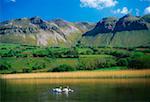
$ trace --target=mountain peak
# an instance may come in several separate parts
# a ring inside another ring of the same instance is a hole
[[[87,24],[78,26],[74,23],[66,21],[62,19],[56,19],[49,21],[44,20],[39,17],[40,16],[34,16],[36,17],[28,18],[22,18],[16,19],[9,21],[1,22],[0,25],[0,42],[5,42],[16,43],[25,44],[23,43],[30,44],[42,45],[47,46],[47,45],[56,46],[60,45],[63,46],[70,46],[74,44],[76,40],[80,38],[83,33],[82,33],[83,31],[85,32],[91,29],[92,26],[90,26]],[[84,26],[85,29],[83,30],[83,26]]]
[[[31,22],[31,23],[35,24],[39,24],[45,22],[38,16],[37,16],[30,18]]]
[[[69,22],[59,18],[57,19],[53,19],[52,22],[53,22],[60,27],[66,27],[69,23]]]
[[[115,17],[106,17],[101,20],[103,21],[110,21],[117,20],[117,18]]]
[[[119,21],[135,21],[140,19],[140,17],[134,16],[132,14],[128,14],[119,19]]]
[[[124,17],[120,18],[118,22],[116,23],[115,32],[125,31],[140,30],[148,30],[148,27],[146,22],[142,19],[140,18],[142,17],[133,16],[130,14],[125,15]]]
[[[114,29],[117,21],[117,18],[113,17],[108,17],[104,18],[96,24],[96,27],[92,30],[84,34],[85,35],[93,35],[94,32],[94,35],[101,33],[108,33],[113,32]]]
[[[57,18],[52,20],[53,21],[66,21],[61,18]]]
[[[143,16],[142,18],[140,17],[134,16],[130,14],[128,14],[124,16],[118,20],[117,18],[113,17],[108,17],[104,18],[98,22],[94,29],[93,29],[90,31],[85,33],[85,34],[83,35],[94,36],[100,33],[102,34],[103,33],[112,33],[126,31],[141,30],[146,30],[150,29],[148,25],[149,25],[148,22],[150,22],[150,16]]]
[[[0,42],[15,42],[22,43],[26,42],[28,44],[31,42],[27,42],[32,39],[33,41],[32,43],[40,45],[57,45],[61,42],[64,42],[64,44],[68,43],[69,45],[75,43],[71,41],[78,39],[84,34],[84,36],[96,36],[99,34],[107,35],[108,34],[114,35],[118,33],[126,31],[130,31],[145,30],[145,31],[150,29],[150,15],[146,15],[142,17],[137,17],[129,14],[119,19],[114,17],[108,17],[104,18],[97,23],[95,27],[95,24],[87,22],[79,22],[75,23],[66,21],[62,19],[56,19],[49,21],[44,20],[37,16],[30,18],[24,18],[16,19],[8,21],[2,22],[0,24]],[[18,38],[15,37],[17,36]],[[17,39],[18,41],[15,40]]]
[[[41,19],[41,17],[39,16],[35,16],[30,19]]]
[[[130,17],[134,16],[130,13],[129,13],[124,16],[125,17]]]

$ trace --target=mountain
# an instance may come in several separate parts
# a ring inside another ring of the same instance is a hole
[[[102,47],[106,46],[115,47],[137,47],[141,46],[146,47],[150,47],[150,14],[142,16],[133,16],[130,14],[128,14],[118,19],[118,18],[113,17],[108,17],[104,18],[97,23],[98,24],[86,22],[74,22],[76,23],[66,21],[62,19],[55,19],[48,21],[44,20],[39,17],[26,18],[22,18],[8,21],[1,22],[0,25],[0,43],[9,43],[30,44],[34,45],[51,46],[59,46],[66,47],[75,46],[78,40],[82,46],[93,46]]]
[[[81,40],[81,44],[84,46],[100,46],[98,47],[104,46],[121,47],[137,47],[139,46],[150,47],[150,15],[146,15],[142,17],[138,16],[140,17],[133,16],[129,14],[128,14],[123,17],[119,19],[112,17],[104,18],[96,24],[95,28],[89,31],[84,34]]]
[[[46,21],[37,16],[36,17],[28,18],[23,18],[7,21],[1,22],[0,25],[0,42],[3,43],[11,43],[30,44],[36,45],[51,46],[69,46],[74,45],[77,39],[81,38],[82,34],[92,28],[94,24],[86,22],[84,23],[73,23],[60,19],[55,19],[50,21]]]
[[[80,28],[80,32],[81,30],[83,34],[84,33],[91,30],[95,27],[95,23],[85,22],[76,22],[75,24],[78,28],[79,30]]]
[[[150,14],[146,14],[148,15],[145,15],[141,18],[144,20],[149,23],[150,23]]]
[[[104,18],[96,24],[95,28],[85,33],[84,35],[90,36],[94,36],[100,33],[109,33],[113,32],[115,26],[117,21],[117,18],[113,17],[106,17],[108,18]]]
[[[117,32],[126,31],[141,30],[148,30],[149,28],[147,24],[149,22],[147,22],[143,19],[140,18],[142,17],[136,17],[129,14],[125,16],[119,19],[119,20],[116,24],[114,31]]]

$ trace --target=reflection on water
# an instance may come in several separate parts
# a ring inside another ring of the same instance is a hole
[[[55,98],[56,96],[56,100],[57,100],[62,97],[69,98],[69,94],[72,94],[67,92],[61,93],[51,92],[48,94],[52,94]]]
[[[0,102],[150,102],[150,95],[148,94],[150,91],[150,79],[19,79],[15,80],[0,80]],[[52,92],[52,88],[56,87],[59,86],[69,86],[74,90],[76,90],[72,93],[56,93]]]

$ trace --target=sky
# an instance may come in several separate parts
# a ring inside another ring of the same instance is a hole
[[[92,22],[96,22],[105,17],[111,16],[120,17],[121,17],[129,13],[130,13],[137,16],[141,16],[150,13],[150,0],[0,0],[0,21],[10,20],[13,19],[26,17],[30,17],[39,16],[44,19],[47,20],[58,18],[64,19],[72,22],[87,21]]]

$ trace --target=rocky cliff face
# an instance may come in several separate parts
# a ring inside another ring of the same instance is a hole
[[[125,31],[141,30],[148,30],[150,29],[149,24],[149,19],[150,17],[148,15],[141,17],[131,16],[133,15],[127,14],[129,15],[126,15],[118,20],[116,19],[118,18],[111,17],[107,18],[103,18],[102,20],[98,22],[94,29],[93,29],[90,31],[85,33],[84,36],[94,36],[101,33],[101,34],[108,33],[113,33]]]
[[[137,17],[129,14],[117,20],[116,18],[108,17],[110,18],[105,18],[98,22],[96,26],[91,30],[85,33],[82,38],[81,40],[81,44],[84,46],[104,46],[121,47],[134,47],[143,46],[150,47],[150,15],[146,15],[142,17]]]
[[[94,35],[93,36],[98,34],[101,33],[108,33],[113,32],[116,25],[117,19],[118,18],[111,17],[107,17],[109,18],[104,18],[100,21],[99,21],[95,27],[95,28],[90,31],[85,33],[85,35],[92,35],[90,36]]]
[[[75,46],[76,42],[80,39],[81,39],[81,44],[87,46],[104,46],[125,47],[129,47],[146,46],[150,46],[150,15],[146,15],[142,17],[137,17],[129,14],[119,19],[112,17],[110,17],[104,18],[95,25],[94,23],[82,22],[78,22],[74,23],[70,22],[60,19],[56,19],[49,21],[44,20],[39,17],[25,18],[18,19],[2,22],[0,24],[0,43],[9,43],[30,44],[36,45],[51,46]]]
[[[30,19],[24,18],[20,19],[19,19],[8,21],[7,21],[0,23],[0,34],[3,35],[8,34],[21,33],[25,33],[23,34],[30,33],[35,33],[39,32],[39,31],[38,27],[30,22]]]
[[[140,17],[136,17],[129,14],[125,16],[119,19],[119,20],[116,24],[116,26],[114,30],[116,32],[126,31],[141,30],[148,30],[149,29],[147,25],[148,22],[147,22],[143,19]]]
[[[88,30],[86,29],[90,29],[90,27],[87,22],[87,24],[79,24],[73,23],[60,19],[55,19],[50,21],[46,21],[42,19],[39,17],[34,17],[30,18],[25,18],[17,19],[9,21],[1,22],[0,25],[0,42],[17,43],[41,45],[47,46],[48,45],[54,46],[65,45],[71,45],[82,35],[83,31],[81,31],[82,27],[85,27],[84,32]]]

